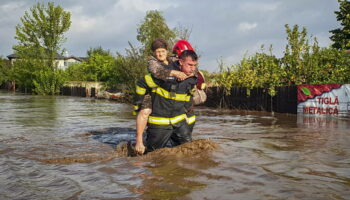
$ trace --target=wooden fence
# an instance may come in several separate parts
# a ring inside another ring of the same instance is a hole
[[[97,82],[77,81],[69,81],[71,82],[67,82],[61,89],[60,87],[60,94],[63,95],[70,96],[89,97],[96,97],[97,93],[103,88],[103,84],[101,82]]]
[[[255,88],[250,90],[250,95],[247,94],[247,88],[232,88],[231,92],[228,96],[223,89],[218,87],[212,87],[208,88],[206,92],[208,97],[205,105],[211,107],[216,107],[234,109],[263,111],[283,113],[290,113],[297,114],[297,86],[287,86],[285,87],[280,87],[276,88],[277,94],[273,97],[268,94],[267,90],[260,88]]]
[[[286,87],[276,87],[277,94],[273,97],[268,94],[267,90],[260,88],[255,88],[250,90],[250,95],[247,94],[247,88],[232,88],[231,92],[228,96],[223,89],[218,87],[211,87],[206,89],[207,96],[207,100],[204,106],[212,107],[216,107],[232,109],[249,110],[263,111],[283,113],[288,113],[297,114],[297,86],[288,86]],[[73,96],[88,97],[96,97],[98,91],[94,88],[89,88],[78,86],[66,86],[61,88],[61,95]]]
[[[96,88],[89,88],[77,86],[65,86],[60,89],[60,93],[61,95],[70,96],[87,97],[96,97]]]

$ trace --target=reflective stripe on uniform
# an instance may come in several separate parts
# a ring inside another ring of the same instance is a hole
[[[162,88],[158,87],[153,89],[152,88],[152,92],[153,92],[165,98],[170,99],[177,101],[188,101],[186,102],[190,101],[190,96],[186,94],[173,94]]]
[[[138,112],[139,108],[139,106],[135,105],[134,104],[133,109],[132,115],[136,116]]]
[[[154,82],[152,77],[150,76],[152,75],[145,75],[145,80],[147,85],[151,88],[154,88],[159,86]]]
[[[136,86],[136,93],[139,95],[144,95],[146,93],[146,89],[139,86]]]
[[[189,125],[194,123],[196,120],[196,116],[194,115],[186,119],[187,120],[187,124],[189,124]]]
[[[136,105],[134,106],[133,107],[134,110],[139,110],[139,106]]]
[[[170,118],[161,117],[149,116],[148,121],[148,123],[152,124],[161,125],[166,125],[175,124],[185,119],[186,119],[186,114],[182,114],[177,116],[176,117]]]

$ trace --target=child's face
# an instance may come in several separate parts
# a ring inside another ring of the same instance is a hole
[[[164,48],[159,48],[154,51],[154,55],[156,59],[162,62],[166,61],[168,51]]]

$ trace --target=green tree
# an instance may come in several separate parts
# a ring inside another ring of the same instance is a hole
[[[85,66],[85,72],[92,76],[87,78],[87,81],[101,81],[106,82],[109,78],[110,71],[111,71],[115,64],[115,60],[108,50],[103,50],[100,46],[99,48],[91,49],[88,52],[88,57],[87,61],[83,63]]]
[[[157,38],[163,38],[168,42],[169,46],[173,45],[175,39],[188,39],[190,35],[191,31],[181,26],[174,29],[170,29],[166,23],[166,22],[160,11],[154,10],[152,11],[148,11],[144,19],[138,27],[137,30],[137,40],[142,43],[142,48],[135,47],[129,42],[130,48],[127,48],[125,55],[118,52],[117,51],[117,55],[115,65],[109,72],[109,77],[106,83],[109,88],[114,87],[117,85],[121,86],[122,90],[127,93],[131,94],[135,92],[135,85],[138,80],[147,73],[147,57],[152,54],[151,47],[151,43]]]
[[[337,19],[341,24],[341,28],[338,28],[330,31],[331,34],[332,32],[332,36],[329,38],[334,42],[332,46],[337,49],[350,49],[350,2],[347,0],[338,0],[338,1],[340,5],[339,11],[335,11],[336,16],[337,14]]]
[[[251,89],[254,87],[258,87],[262,88],[267,89],[270,95],[273,96],[276,94],[275,87],[280,86],[281,84],[281,78],[283,74],[283,72],[281,68],[279,59],[278,59],[273,55],[272,50],[272,44],[269,49],[269,53],[265,53],[265,50],[263,45],[261,48],[261,52],[256,53],[256,54],[249,59],[250,67],[254,72],[253,74],[255,75],[253,81],[254,84],[245,83],[245,87]]]
[[[221,58],[219,61],[218,59],[219,72],[214,78],[213,83],[217,86],[224,88],[224,92],[227,94],[230,94],[231,88],[232,88],[235,81],[235,76],[234,72],[236,69],[237,68],[236,65],[229,66],[225,65],[225,64]]]
[[[285,74],[284,81],[288,85],[292,85],[308,83],[311,81],[311,77],[313,72],[317,69],[318,65],[315,59],[312,55],[319,50],[317,39],[314,36],[313,40],[314,42],[311,46],[309,43],[309,39],[307,35],[307,31],[305,27],[299,33],[299,26],[295,24],[292,30],[288,24],[285,25],[287,36],[287,41],[288,43],[285,50],[284,55],[282,59],[282,65],[284,69]]]
[[[295,24],[292,29],[287,25],[285,25],[287,36],[287,43],[284,55],[280,60],[273,55],[271,46],[268,53],[265,53],[263,45],[261,51],[256,53],[252,56],[243,58],[239,63],[227,67],[221,62],[219,62],[220,73],[215,75],[214,84],[223,88],[223,94],[228,95],[232,87],[246,87],[249,95],[249,89],[256,88],[266,88],[271,96],[276,95],[275,87],[280,86],[304,84],[327,84],[332,83],[345,84],[350,82],[350,53],[330,47],[326,48],[320,48],[316,37],[308,37],[306,27],[299,31],[299,26]]]
[[[42,3],[38,3],[31,8],[29,13],[26,11],[24,15],[21,19],[22,24],[16,25],[16,34],[15,39],[18,40],[19,44],[14,46],[13,48],[18,55],[22,58],[33,58],[43,60],[47,65],[53,69],[55,62],[54,63],[55,58],[60,52],[61,46],[66,40],[64,34],[69,28],[71,24],[70,17],[71,16],[69,12],[63,10],[63,8],[59,6],[55,6],[51,1],[46,5]]]
[[[69,12],[64,11],[62,7],[56,6],[51,2],[46,4],[38,3],[31,8],[29,13],[27,10],[22,18],[21,16],[21,24],[16,26],[16,34],[15,39],[18,39],[18,44],[13,46],[15,53],[19,55],[20,60],[15,62],[14,67],[15,75],[15,79],[21,87],[31,89],[39,87],[42,88],[51,88],[50,90],[46,89],[36,89],[35,92],[41,94],[56,94],[63,81],[57,81],[56,79],[63,78],[63,73],[57,69],[57,64],[55,61],[56,56],[60,54],[62,44],[66,41],[64,34],[69,28],[71,24]]]
[[[151,48],[151,44],[155,38],[162,38],[168,41],[169,44],[172,44],[176,36],[175,32],[168,27],[164,18],[160,12],[156,10],[152,10],[154,11],[148,11],[144,19],[137,29],[137,40],[143,44],[143,48],[144,54],[148,56],[152,54]]]
[[[10,72],[10,68],[8,64],[7,65],[6,60],[1,57],[0,58],[0,86],[8,81],[9,81]]]
[[[67,80],[70,81],[87,81],[87,75],[84,68],[85,65],[82,63],[78,63],[80,64],[75,64],[69,65],[65,71],[66,71],[67,75]]]
[[[347,53],[341,50],[338,50],[334,48],[323,48],[313,54],[314,60],[317,61],[317,66],[315,63],[315,69],[312,74],[312,78],[308,84],[324,84],[333,83],[342,84],[346,84],[350,83],[350,65],[349,67],[350,59],[350,54]]]
[[[49,70],[38,70],[40,71],[35,71],[35,75],[36,77],[33,82],[34,86],[35,86],[34,91],[35,93],[44,95],[47,94],[58,94],[60,91],[61,85],[62,87],[65,81],[66,77],[65,71],[61,70],[55,70],[57,71]]]
[[[99,47],[91,48],[87,51],[87,56],[90,57],[94,55],[95,54],[96,56],[96,54],[104,56],[110,56],[111,54],[112,53],[108,50],[103,49],[100,45]]]
[[[126,49],[126,54],[125,56],[121,55],[123,54],[117,53],[115,72],[114,70],[111,74],[112,74],[114,78],[118,77],[117,80],[115,79],[115,83],[120,83],[123,85],[124,91],[125,92],[129,94],[133,94],[135,91],[135,86],[137,81],[143,76],[147,73],[147,67],[146,69],[147,61],[146,57],[143,53],[142,49],[134,47],[131,43],[129,43],[130,47],[130,49]]]
[[[283,73],[280,66],[280,62],[272,53],[272,45],[269,50],[269,54],[265,53],[264,46],[261,47],[261,52],[256,53],[252,56],[248,57],[244,57],[238,64],[224,68],[222,62],[220,67],[221,73],[216,76],[215,80],[218,85],[225,88],[225,93],[230,94],[231,87],[243,87],[248,88],[248,94],[250,89],[257,88],[264,88],[268,90],[269,94],[273,96],[276,94],[275,87],[281,85],[281,77]]]
[[[80,64],[70,65],[67,69],[68,79],[74,81],[100,81],[104,82],[108,81],[111,77],[111,72],[115,66],[115,59],[108,50],[104,50],[101,46],[96,48],[92,48],[87,51],[88,56],[87,60]]]
[[[8,89],[15,90],[15,81],[14,75],[15,77],[14,69],[11,64],[9,60],[1,58],[0,59],[0,86],[6,84]]]
[[[37,60],[28,58],[29,59],[20,59],[14,62],[13,67],[14,76],[13,77],[17,85],[25,91],[25,93],[30,92],[32,92],[32,89],[34,89],[34,82],[36,74],[36,71],[40,71],[39,67],[45,65],[39,61],[41,60]]]

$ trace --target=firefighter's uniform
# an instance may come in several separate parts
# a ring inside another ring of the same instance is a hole
[[[179,82],[174,79],[172,80],[165,81],[154,78],[150,75],[145,75],[137,84],[136,89],[136,93],[134,101],[134,110],[137,111],[141,105],[144,97],[147,93],[151,94],[152,100],[152,112],[148,119],[148,125],[146,143],[147,151],[149,152],[159,148],[165,147],[169,140],[173,146],[179,145],[192,140],[192,130],[195,119],[195,115],[191,114],[188,118],[186,114],[191,107],[193,102],[192,93],[194,87],[197,81],[197,77],[191,77],[183,81]],[[175,64],[168,68],[179,70]]]

